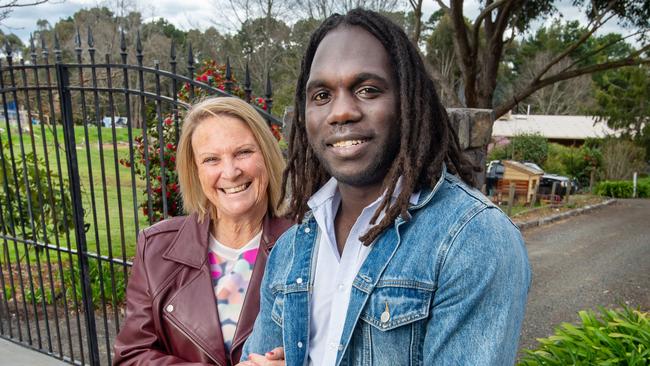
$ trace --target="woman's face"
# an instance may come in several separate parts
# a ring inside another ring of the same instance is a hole
[[[246,216],[263,216],[266,212],[268,204],[267,189],[269,179],[261,150],[252,132],[246,124],[238,118],[229,116],[217,116],[207,118],[201,121],[193,133],[191,142],[200,181],[203,192],[211,203],[215,206],[219,218],[242,219]]]

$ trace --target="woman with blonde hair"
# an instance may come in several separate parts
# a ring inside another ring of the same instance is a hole
[[[127,310],[125,322],[116,339],[114,364],[154,364],[159,365],[181,363],[232,365],[239,362],[242,346],[250,333],[259,310],[259,288],[268,254],[279,235],[290,226],[290,222],[280,218],[283,206],[280,197],[284,161],[277,143],[262,117],[250,105],[237,98],[219,97],[206,99],[193,106],[185,118],[178,146],[177,167],[184,208],[188,216],[170,218],[145,229],[139,234],[137,252],[127,290]]]

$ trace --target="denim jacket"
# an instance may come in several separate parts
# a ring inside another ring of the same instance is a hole
[[[479,192],[467,186],[451,174],[445,173],[432,190],[422,190],[418,203],[409,208],[410,220],[397,218],[394,225],[381,234],[353,282],[348,310],[338,350],[337,365],[513,365],[531,277],[525,245],[518,229],[506,216]],[[295,225],[279,239],[270,256],[262,284],[260,313],[242,354],[242,360],[250,353],[263,353],[284,345],[287,365],[308,365],[310,288],[312,283],[314,249],[319,230],[316,222],[308,212],[302,223]]]

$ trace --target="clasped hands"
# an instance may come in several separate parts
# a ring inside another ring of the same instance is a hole
[[[252,352],[249,356],[248,360],[243,360],[235,366],[285,366],[285,356],[283,347],[278,347],[262,355],[253,353]]]

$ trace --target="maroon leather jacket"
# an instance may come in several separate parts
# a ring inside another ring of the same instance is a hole
[[[115,341],[113,365],[164,365],[189,362],[199,364],[229,366],[239,361],[243,344],[251,332],[259,310],[259,289],[269,252],[276,240],[291,224],[288,220],[265,217],[260,248],[237,326],[230,353],[226,354],[207,257],[209,240],[209,219],[199,224],[195,215],[178,217],[163,221],[144,230],[139,234],[137,252],[127,288],[127,303],[126,318]]]

